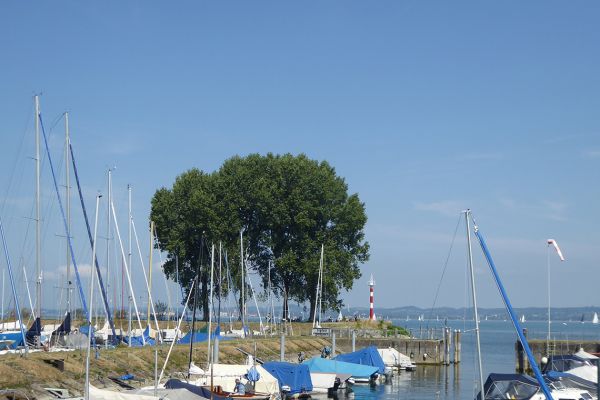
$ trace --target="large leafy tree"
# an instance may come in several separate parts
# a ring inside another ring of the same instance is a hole
[[[208,259],[209,253],[206,244],[214,239],[213,232],[218,219],[214,212],[215,196],[213,185],[213,177],[196,169],[191,169],[177,177],[172,189],[160,188],[153,197],[151,207],[151,219],[156,223],[157,238],[160,248],[168,253],[168,257],[163,267],[165,274],[172,280],[178,278],[180,284],[186,289],[186,297],[194,280],[198,274],[197,287],[199,291],[198,295],[201,300],[200,306],[204,311],[204,319],[208,318]]]
[[[323,308],[337,308],[341,307],[340,290],[349,290],[360,275],[359,265],[368,260],[370,250],[363,231],[366,220],[365,207],[356,194],[349,194],[346,183],[327,162],[319,162],[302,155],[265,155],[252,154],[246,157],[234,157],[226,161],[218,171],[208,175],[194,169],[186,172],[177,178],[172,189],[159,188],[152,201],[152,219],[157,223],[159,246],[169,254],[165,269],[168,276],[173,278],[175,255],[180,259],[180,272],[184,277],[181,283],[188,289],[200,265],[202,286],[200,294],[206,299],[206,283],[208,259],[203,257],[202,243],[221,240],[229,250],[230,265],[240,266],[239,242],[240,230],[244,234],[245,259],[249,268],[259,273],[265,285],[270,278],[275,294],[283,298],[285,311],[290,300],[311,303],[311,317],[316,305],[316,289],[321,245],[324,246]],[[234,280],[239,291],[241,282],[239,271],[234,271]],[[204,299],[205,319],[208,310]]]

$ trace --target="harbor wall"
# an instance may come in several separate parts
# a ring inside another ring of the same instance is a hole
[[[600,353],[600,341],[586,340],[554,340],[550,342],[549,350],[551,355],[573,354],[582,349],[589,353],[596,354]],[[548,356],[548,345],[546,340],[534,339],[536,340],[528,340],[529,345],[536,361],[541,368],[542,366],[542,358]],[[529,373],[532,371],[530,365],[519,341],[515,342],[515,371]]]

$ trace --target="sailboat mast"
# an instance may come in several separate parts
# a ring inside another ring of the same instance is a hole
[[[222,243],[223,242],[219,241],[219,269],[218,273],[219,291],[218,295],[219,297],[218,309],[217,318],[217,324],[219,328],[219,332],[220,330],[221,316],[221,309],[222,287],[222,283],[223,285],[222,276]]]
[[[86,360],[86,366],[85,389],[85,400],[89,400],[90,396],[89,390],[90,386],[89,381],[89,377],[90,355],[92,343],[91,336],[88,341]],[[98,194],[96,198],[95,222],[94,227],[94,234],[92,250],[92,266],[95,262],[96,258],[96,240],[98,220],[98,216],[99,202],[102,195]],[[94,284],[94,280],[95,272],[93,269],[91,272],[90,295],[90,304],[93,304]],[[95,333],[92,327],[92,319],[90,314],[89,324],[89,328],[90,336],[95,334]]]
[[[501,295],[514,327],[532,368],[533,372],[538,383],[547,400],[551,400],[553,399],[548,386],[542,375],[520,324],[501,281],[495,265],[482,235],[472,216],[471,216],[474,226],[474,233],[478,240],[492,274],[496,283],[496,285]]]
[[[313,328],[320,327],[320,314],[319,315],[319,320],[317,320],[317,313],[321,313],[319,309],[320,303],[321,280],[322,278],[321,274],[322,272],[322,259],[323,247],[322,245],[319,267],[317,283],[316,288],[315,300],[313,316]]]
[[[320,267],[320,277],[319,298],[319,327],[321,323],[322,305],[322,299],[323,283],[323,279],[324,257],[324,245],[323,243],[321,248]]]
[[[131,223],[132,219],[131,200],[131,186],[129,183],[127,187],[128,191],[128,247],[127,262],[128,266],[132,269],[131,258],[132,260],[132,232]],[[129,346],[131,347],[132,326],[131,303],[134,294],[131,290],[128,299],[128,306],[129,310],[128,315],[128,323],[129,335],[130,339]]]
[[[208,303],[209,313],[208,336],[207,364],[207,368],[209,368],[211,364],[211,345],[212,323],[212,316],[213,294],[213,286],[214,268],[214,264],[215,246],[213,242],[211,250],[210,279],[209,296]]]
[[[196,311],[198,299],[198,286],[203,253],[204,243],[204,239],[202,235],[200,245],[199,259],[196,268],[195,281],[190,290],[194,289],[194,296],[192,316],[192,325],[190,345],[189,355],[188,372],[188,380],[190,377],[190,369],[192,361],[193,349],[193,345],[196,334],[195,329],[196,315]],[[183,310],[184,314],[185,314],[185,309]]]
[[[243,227],[240,231],[240,255],[241,277],[241,314],[242,328],[245,337],[245,290],[244,267],[244,262],[243,239]]]
[[[41,284],[42,277],[41,262],[41,212],[40,199],[41,195],[40,180],[40,124],[39,117],[40,113],[39,100],[39,95],[34,96],[35,102],[35,163],[36,177],[35,182],[36,220],[36,272],[36,311],[37,317],[41,318],[41,305],[42,301]]]
[[[547,245],[547,291],[548,309],[547,313],[548,315],[548,319],[547,323],[548,327],[547,336],[546,351],[546,355],[549,356],[550,354],[551,329],[551,303],[550,280],[550,242]]]
[[[70,157],[69,146],[70,142],[69,125],[69,116],[68,112],[65,112],[65,176],[66,180],[65,183],[66,205],[67,227],[67,235],[70,236],[71,224],[71,215],[70,192]],[[70,249],[67,237],[66,254],[66,269],[67,297],[66,295],[67,303],[67,313],[70,313],[71,309],[71,283],[70,274],[71,276]],[[92,302],[89,306],[93,307]]]
[[[469,267],[472,298],[474,311],[476,342],[476,346],[478,358],[478,368],[480,388],[483,398],[485,394],[483,393],[484,387],[483,373],[481,356],[480,333],[478,312],[476,291],[474,275],[472,251],[469,216],[471,211],[469,210],[464,211],[465,217],[467,239],[468,255],[468,263]]]
[[[114,206],[114,203],[111,203],[110,207],[112,212],[113,220],[115,228],[115,231],[121,252],[121,256],[124,264],[124,268],[127,281],[129,288],[130,298],[133,302],[134,310],[135,308],[136,317],[139,329],[143,331],[140,318],[136,300],[132,284],[131,276],[127,262],[127,259],[121,237]],[[142,335],[142,345],[145,345],[144,335]],[[131,312],[129,312],[131,320]]]
[[[107,186],[108,197],[107,200],[107,219],[106,242],[106,268],[107,286],[106,288],[107,296],[110,296],[111,281],[110,268],[110,243],[111,223],[111,219],[110,206],[112,203],[112,169],[110,168],[108,169],[107,178],[108,179]],[[117,307],[116,299],[116,295],[113,295],[113,306]],[[115,310],[115,316],[117,313]]]
[[[153,243],[154,221],[150,221],[150,242],[149,265],[149,272],[148,295],[147,318],[147,325],[150,326],[150,319],[151,303],[152,295],[151,297],[152,285],[152,273]]]

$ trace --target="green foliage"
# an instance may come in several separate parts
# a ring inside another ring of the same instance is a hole
[[[200,295],[206,299],[209,258],[208,246],[200,244],[222,241],[227,252],[234,286],[230,289],[224,279],[220,283],[224,290],[239,290],[241,286],[240,269],[240,230],[243,230],[245,255],[249,269],[259,272],[265,288],[270,277],[275,294],[283,297],[285,306],[289,300],[311,303],[310,316],[314,311],[321,243],[324,247],[323,309],[341,307],[340,291],[351,289],[354,281],[360,277],[359,265],[369,259],[369,244],[365,241],[363,229],[366,222],[365,207],[356,194],[349,195],[346,183],[327,162],[319,162],[302,155],[264,155],[252,154],[246,157],[233,157],[225,161],[219,170],[209,175],[193,168],[179,176],[171,189],[161,188],[153,196],[151,216],[157,227],[159,247],[170,254],[163,269],[172,280],[175,276],[175,258],[179,258],[179,272],[182,285],[188,290],[200,265]]]
[[[406,336],[410,336],[410,332],[403,327],[397,326],[390,324],[387,328],[387,336],[391,336],[396,334]]]

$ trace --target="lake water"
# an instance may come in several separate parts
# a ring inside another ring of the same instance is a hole
[[[366,399],[418,399],[473,399],[477,393],[478,368],[476,356],[474,327],[473,322],[449,321],[448,325],[452,330],[459,329],[464,332],[462,340],[462,359],[460,364],[440,367],[434,366],[419,366],[415,372],[401,372],[393,378],[391,384],[383,384],[372,387],[355,385],[353,396],[355,400]],[[515,372],[515,358],[514,345],[517,337],[511,323],[507,321],[482,321],[480,325],[484,381],[490,372],[509,373]],[[552,327],[552,338],[572,341],[585,340],[600,340],[600,326],[589,323],[569,322],[553,322]],[[528,328],[528,337],[544,339],[547,334],[547,321],[524,322],[523,327]],[[417,338],[422,327],[424,332],[427,322],[409,321],[393,321],[395,325],[403,326],[411,330]],[[441,328],[440,322],[430,321],[428,327]]]

